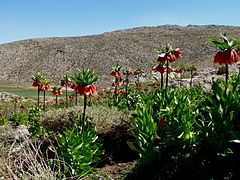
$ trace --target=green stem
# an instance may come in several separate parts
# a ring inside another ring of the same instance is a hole
[[[166,90],[168,87],[168,75],[169,67],[169,63],[167,59],[167,65],[166,63],[167,68],[166,81]]]
[[[40,87],[38,85],[38,109],[40,105]]]
[[[193,81],[193,71],[192,68],[190,72],[191,74],[190,87],[192,87]]]
[[[66,109],[68,106],[68,97],[67,86],[67,84],[65,88],[67,89],[65,89],[66,91]]]
[[[76,97],[75,102],[76,107],[78,104],[78,93],[76,89],[75,94]]]
[[[225,76],[226,83],[227,85],[229,73],[228,69],[228,65],[227,62],[225,66],[226,70],[226,78]]]
[[[128,97],[128,89],[129,79],[127,74],[126,79],[126,88],[125,86],[126,92],[126,101],[128,110],[129,110],[129,106]]]
[[[180,87],[182,87],[182,72],[180,72]]]
[[[118,99],[117,90],[117,86],[116,85],[118,81],[117,77],[115,77],[115,92],[114,90],[116,101]]]
[[[17,104],[18,103],[14,102],[14,109],[16,115],[17,109]]]
[[[45,91],[44,89],[44,101],[43,99],[44,103],[44,107],[43,105],[44,112],[46,109],[45,99],[46,101],[45,97],[46,99]]]
[[[161,73],[161,90],[163,90],[164,83],[163,80],[163,73]]]
[[[56,106],[57,108],[58,101],[57,94],[55,99],[56,101]]]
[[[86,109],[87,100],[87,96],[88,95],[84,94],[84,104],[83,115],[83,119],[82,132],[83,134],[85,127],[85,123]]]

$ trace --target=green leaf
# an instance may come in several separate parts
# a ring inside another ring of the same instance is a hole
[[[141,153],[141,151],[136,148],[133,143],[134,142],[131,142],[127,141],[128,146],[133,150],[139,153]]]
[[[211,39],[208,39],[208,42],[213,46],[218,49],[224,50],[224,48],[221,42]]]

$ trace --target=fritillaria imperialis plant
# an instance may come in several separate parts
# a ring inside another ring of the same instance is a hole
[[[195,66],[193,65],[189,66],[187,69],[187,71],[190,71],[190,79],[191,77],[190,83],[190,87],[192,87],[193,81],[193,71],[196,71],[197,70]]]
[[[61,95],[62,95],[61,87],[57,86],[59,85],[54,85],[52,88],[52,93],[55,95],[56,99],[55,97],[56,105],[57,107],[58,100],[58,96]]]
[[[68,87],[70,87],[72,85],[71,80],[66,73],[63,77],[63,80],[61,80],[61,86],[65,87],[66,95],[66,107],[68,107]]]
[[[33,77],[31,78],[33,81],[32,87],[33,85],[33,87],[37,87],[38,89],[38,108],[40,105],[40,89],[42,85],[43,81],[44,83],[46,79],[46,76],[40,72],[36,73],[38,74],[33,75]]]
[[[163,75],[165,71],[166,73],[166,66],[164,62],[159,62],[159,64],[153,67],[152,70],[155,72],[159,72],[161,75],[161,86],[160,84],[162,90],[163,88]]]
[[[178,48],[174,50],[170,44],[171,43],[167,43],[166,47],[164,49],[158,48],[157,50],[158,54],[158,58],[157,61],[160,62],[166,62],[166,67],[167,71],[166,78],[166,90],[168,87],[168,73],[170,72],[169,69],[169,62],[174,62],[172,63],[176,62],[177,59],[181,57],[181,52],[179,48]]]
[[[17,97],[13,99],[14,107],[15,114],[17,111],[17,103],[18,105],[20,101],[21,100]]]
[[[118,94],[118,87],[120,87],[123,83],[124,80],[122,78],[123,73],[121,71],[122,65],[121,67],[118,63],[117,65],[112,67],[111,77],[112,75],[115,79],[113,84],[112,82],[112,86],[114,87],[114,90],[116,98],[117,100]]]
[[[46,76],[44,82],[43,80],[41,86],[40,87],[40,91],[43,91],[44,95],[43,100],[43,109],[45,112],[46,108],[46,91],[50,90],[51,88],[49,81],[48,80]]]
[[[72,101],[75,97],[75,104],[77,107],[78,103],[78,92],[76,87],[78,87],[73,83],[75,82],[72,82],[70,87],[74,90],[75,94],[74,97],[72,94],[71,97],[69,95],[70,101],[72,98]]]
[[[180,74],[180,79],[179,80],[180,84],[180,88],[182,85],[182,81],[181,81],[183,77],[183,73],[184,75],[187,71],[186,67],[182,64],[181,64],[178,69],[175,70],[176,73]]]
[[[128,96],[128,92],[129,82],[130,84],[129,76],[133,74],[132,73],[131,70],[127,69],[126,70],[125,69],[123,73],[126,77],[125,82],[125,87],[126,101],[128,109],[129,109]]]
[[[83,126],[82,131],[84,131],[85,121],[86,117],[86,113],[87,97],[91,97],[96,91],[96,87],[93,83],[98,80],[98,76],[95,76],[94,71],[90,69],[83,69],[82,71],[78,70],[76,74],[72,77],[73,82],[75,83],[77,92],[81,95],[84,96],[84,102],[83,119]]]
[[[136,69],[133,73],[136,77],[137,81],[136,82],[136,86],[139,87],[141,86],[140,81],[140,76],[143,76],[144,75],[144,71],[141,70],[141,68]]]
[[[230,38],[230,39],[226,37],[226,32],[222,33],[224,34],[220,34],[220,36],[219,41],[211,39],[209,39],[209,43],[213,46],[219,50],[215,56],[214,57],[214,63],[216,63],[221,64],[219,65],[225,64],[226,74],[225,81],[228,82],[228,78],[229,74],[228,69],[228,65],[238,62],[238,58],[240,47],[238,41],[234,39]]]

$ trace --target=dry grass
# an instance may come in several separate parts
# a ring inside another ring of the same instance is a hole
[[[96,126],[97,131],[100,133],[104,133],[109,131],[113,128],[122,124],[124,124],[128,123],[128,118],[129,120],[130,113],[126,113],[118,111],[117,108],[110,108],[106,106],[96,105],[92,106],[87,107],[87,115],[90,119]],[[46,128],[53,132],[58,132],[62,130],[68,123],[76,119],[79,112],[81,114],[83,110],[83,106],[76,106],[78,107],[74,107],[66,109],[54,109],[41,114],[41,120]]]
[[[57,178],[60,174],[59,169],[55,166],[51,166],[52,159],[48,157],[48,149],[43,148],[44,144],[44,141],[40,142],[29,138],[29,134],[25,132],[27,131],[26,127],[24,128],[13,129],[8,127],[1,131],[1,135],[5,135],[4,139],[9,141],[7,143],[2,140],[0,144],[6,148],[6,152],[4,153],[1,152],[0,165],[0,174],[2,178],[18,180],[19,179],[49,179],[53,180]],[[47,149],[45,153],[43,149]],[[58,162],[60,160],[57,158]]]

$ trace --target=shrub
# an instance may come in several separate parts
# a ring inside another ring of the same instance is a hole
[[[40,136],[44,135],[45,131],[45,129],[43,127],[41,122],[40,121],[40,109],[38,108],[33,108],[29,110],[28,121],[29,125],[29,129],[28,129],[30,133],[34,136]]]
[[[213,82],[212,89],[212,93],[208,95],[206,107],[207,114],[205,122],[202,128],[202,132],[206,133],[204,138],[213,150],[217,154],[226,156],[229,153],[233,153],[229,145],[231,143],[238,142],[240,139],[240,127],[239,123],[240,111],[240,95],[238,91],[239,87],[240,76],[234,76],[226,85],[223,81],[219,80],[217,82]]]
[[[13,117],[9,119],[10,123],[14,126],[25,125],[27,124],[27,114],[23,112],[18,112],[16,113],[15,113],[11,116]]]
[[[66,164],[68,164],[71,169],[71,174],[75,176],[79,176],[82,177],[93,171],[95,169],[90,165],[92,165],[100,160],[100,156],[103,154],[103,150],[101,150],[102,144],[98,142],[98,137],[96,133],[95,129],[89,121],[87,121],[88,123],[83,133],[82,130],[83,127],[82,124],[83,123],[82,118],[80,115],[77,120],[73,125],[74,126],[68,126],[64,131],[62,134],[59,134],[58,139],[59,146],[57,148],[58,152],[60,156]]]

